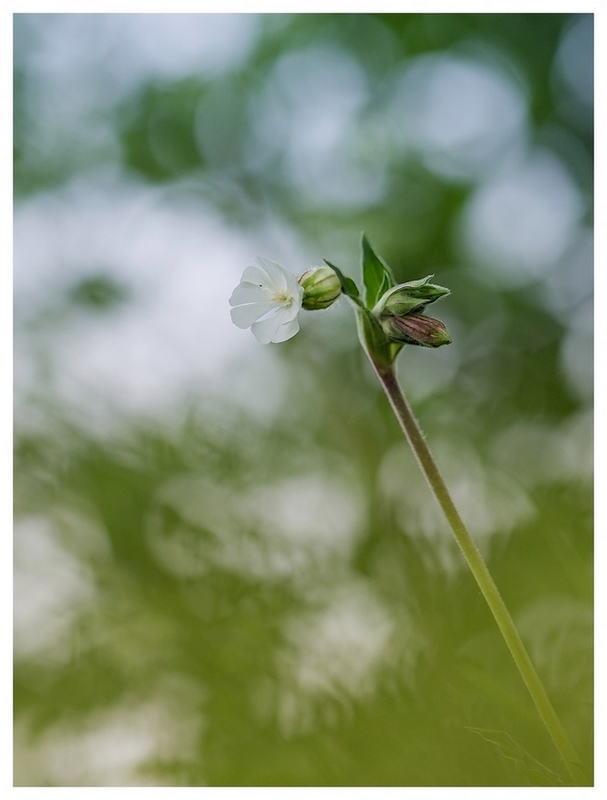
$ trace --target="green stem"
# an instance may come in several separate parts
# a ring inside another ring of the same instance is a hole
[[[578,757],[549,699],[504,602],[474,541],[459,514],[450,495],[436,463],[426,443],[422,432],[397,382],[393,364],[377,363],[363,342],[364,348],[379,379],[425,476],[448,521],[457,542],[493,615],[538,711],[560,754],[573,781],[578,785],[587,785]]]

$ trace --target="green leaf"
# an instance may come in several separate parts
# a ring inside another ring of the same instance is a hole
[[[366,294],[365,301],[368,308],[372,309],[383,294],[389,289],[396,284],[393,274],[387,264],[376,254],[364,233],[362,234],[362,268],[364,284],[366,288]]]
[[[466,728],[470,731],[476,733],[484,739],[498,747],[503,756],[514,761],[518,771],[524,774],[533,786],[548,786],[563,785],[561,778],[554,772],[531,756],[524,748],[515,742],[507,732],[470,727]]]
[[[323,259],[328,266],[335,271],[341,283],[342,292],[347,296],[357,299],[361,296],[355,282],[350,278],[344,275],[336,266],[326,259]]]

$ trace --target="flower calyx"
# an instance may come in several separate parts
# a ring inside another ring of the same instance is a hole
[[[342,291],[340,278],[332,268],[327,266],[313,266],[298,278],[298,283],[303,289],[302,308],[308,310],[318,310],[328,308],[338,299]]]
[[[397,285],[385,292],[373,309],[373,313],[377,316],[390,314],[399,316],[411,313],[420,312],[428,305],[450,294],[450,290],[444,287],[429,282],[434,276],[430,275],[425,278]]]
[[[452,340],[445,325],[440,320],[420,314],[413,313],[401,316],[386,316],[380,319],[380,324],[385,335],[392,341],[427,347],[436,348],[446,344],[450,344]]]
[[[391,341],[434,348],[451,343],[451,337],[442,321],[423,315],[426,306],[450,294],[450,289],[429,282],[433,275],[421,279],[400,284],[385,292],[372,311],[387,338]]]

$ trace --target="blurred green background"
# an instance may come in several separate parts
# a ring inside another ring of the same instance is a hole
[[[255,255],[267,256],[297,273],[327,257],[357,280],[362,229],[402,281],[432,274],[453,292],[437,309],[455,341],[438,351],[404,347],[398,372],[462,514],[486,558],[566,729],[592,776],[592,282],[593,20],[590,14],[16,15],[15,16],[15,783],[21,785],[303,785],[506,786],[565,781],[558,757],[357,343],[353,314],[344,299],[324,312],[302,312],[302,332],[282,345],[263,346],[230,323],[228,297]],[[534,758],[553,772],[532,771]]]

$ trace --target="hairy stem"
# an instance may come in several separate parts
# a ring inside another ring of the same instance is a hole
[[[377,363],[365,346],[367,354],[388,398],[431,489],[442,509],[458,544],[491,611],[539,713],[573,781],[578,785],[588,785],[580,765],[580,761],[550,701],[503,600],[475,543],[458,512],[451,497],[437,465],[426,443],[422,432],[397,382],[393,364]]]

